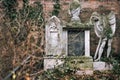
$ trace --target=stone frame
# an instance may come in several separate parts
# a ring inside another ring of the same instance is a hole
[[[79,29],[80,31],[84,31],[85,38],[84,36],[84,38],[85,42],[84,40],[85,44],[85,49],[84,47],[85,51],[85,55],[83,56],[90,57],[90,28],[76,28],[64,27],[63,30],[63,35],[66,35],[62,37],[67,40],[63,40],[65,41],[64,44],[66,44],[66,52],[65,53],[67,56],[68,52],[68,45],[67,47],[68,43],[68,30],[72,29],[77,30]]]

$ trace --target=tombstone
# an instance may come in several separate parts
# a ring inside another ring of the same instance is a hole
[[[72,4],[73,3],[74,3],[78,6],[72,6],[75,8],[71,8],[70,13],[72,13],[71,21],[67,23],[67,24],[63,26],[60,21],[56,16],[52,16],[48,21],[45,28],[46,29],[45,33],[47,34],[45,36],[46,40],[46,54],[44,58],[44,70],[51,69],[55,68],[56,66],[64,64],[68,64],[70,67],[75,69],[76,68],[80,70],[82,70],[77,73],[78,75],[81,71],[86,73],[86,74],[90,72],[90,74],[92,74],[93,66],[93,60],[91,56],[90,55],[90,33],[91,25],[88,23],[81,23],[79,16],[80,10],[79,4],[77,0],[73,0]],[[85,71],[88,70],[89,72]],[[75,10],[75,14],[74,12]],[[64,61],[65,60],[67,61]]]
[[[89,74],[93,74],[93,60],[91,56],[90,55],[90,33],[91,25],[88,25],[84,23],[83,25],[83,23],[77,24],[77,25],[76,27],[76,22],[73,23],[69,23],[65,25],[67,26],[63,28],[63,35],[66,35],[62,38],[65,39],[64,42],[64,44],[68,44],[62,47],[67,47],[65,51],[66,56],[67,60],[66,58],[67,65],[68,63],[70,67],[74,69],[75,68],[80,69],[82,72],[83,74],[83,72],[87,74],[89,72],[85,71],[87,70],[91,73]],[[79,70],[78,73],[81,73]],[[75,25],[73,24],[75,23]]]
[[[61,53],[62,45],[61,47],[62,35],[62,26],[60,24],[60,20],[55,16],[54,16],[49,19],[47,24],[46,25],[46,55],[51,56],[59,55]]]
[[[91,24],[87,23],[81,23],[81,21],[79,17],[80,11],[81,10],[79,1],[77,0],[73,0],[70,5],[69,13],[71,13],[71,21],[67,23],[65,27],[63,27],[63,34],[64,44],[67,44],[62,47],[65,47],[66,51],[65,49],[66,52],[65,52],[67,60],[66,62],[70,67],[71,68],[76,69],[80,69],[77,72],[77,74],[85,73],[88,74],[93,74],[93,60],[91,56],[90,55],[90,30],[92,26]]]
[[[57,62],[61,63],[60,60],[56,60],[56,59],[62,52],[62,28],[60,20],[55,16],[52,16],[48,21],[45,28],[46,29],[45,32],[46,48],[45,47],[46,55],[44,58],[44,68],[45,70],[48,69],[54,68],[55,65],[57,65]]]
[[[45,47],[46,54],[44,58],[44,70],[51,69],[55,68],[55,67],[64,63],[63,59],[66,58],[67,58],[68,61],[66,61],[71,67],[72,68],[77,68],[87,70],[88,68],[88,70],[93,68],[93,63],[92,63],[93,61],[91,56],[90,55],[90,33],[91,25],[87,24],[79,23],[75,21],[75,22],[73,21],[69,23],[66,24],[66,26],[62,27],[60,20],[55,16],[54,16],[49,19],[47,24],[46,25],[45,29],[46,29],[45,31],[46,35],[45,33],[46,38],[45,36],[46,44],[46,49]]]

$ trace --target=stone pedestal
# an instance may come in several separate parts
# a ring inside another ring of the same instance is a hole
[[[64,62],[65,61],[61,58],[51,57],[44,57],[44,70],[50,69],[54,69],[55,67],[59,67],[58,66],[63,64]]]
[[[66,63],[68,66],[69,64],[69,67],[73,69],[77,69],[76,74],[78,75],[82,75],[86,74],[91,75],[93,74],[93,61],[92,57],[88,56],[90,57],[82,56],[69,56],[68,58],[67,56]]]
[[[96,70],[102,71],[107,70],[112,70],[112,65],[105,62],[100,61],[98,62],[93,62],[93,69]]]
[[[69,50],[72,50],[69,48],[69,44],[73,43],[72,42],[75,43],[79,42],[81,45],[78,45],[80,44],[75,45],[75,49],[77,50],[74,50],[71,52],[75,51],[75,54],[71,55],[74,56],[83,56],[90,57],[90,30],[92,26],[93,25],[91,25],[87,23],[73,22],[66,24],[66,27],[63,27],[63,32],[64,34],[62,35],[67,35],[62,38],[67,40],[64,41],[64,45],[65,43],[68,44],[64,47],[68,47],[65,49],[67,49],[65,53],[67,54],[71,54],[69,52]],[[70,35],[74,37],[69,37]],[[79,47],[76,48],[76,46],[77,46]],[[71,44],[73,45],[75,44]],[[71,39],[73,40],[70,40]]]
[[[78,70],[76,73],[76,75],[93,75],[93,70]]]
[[[93,69],[93,61],[92,57],[80,56],[70,56],[66,57],[66,64],[68,64],[71,68],[76,69],[84,70],[89,69]]]

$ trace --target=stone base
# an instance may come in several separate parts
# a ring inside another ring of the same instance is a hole
[[[84,70],[93,70],[93,61],[92,57],[80,56],[68,56],[66,59],[66,64],[69,65],[70,68]]]
[[[92,75],[93,73],[93,71],[97,70],[101,71],[108,70],[112,70],[112,65],[110,64],[106,64],[108,63],[100,61],[98,62],[93,62],[92,57],[78,56],[80,57],[76,56],[68,56],[68,57],[64,59],[65,58],[58,58],[60,59],[53,57],[44,57],[44,70],[51,69],[52,69],[59,66],[64,64],[64,63],[68,65],[69,65],[69,67],[74,69],[78,69],[79,70],[75,73],[78,75],[84,75],[84,74],[88,75]],[[64,61],[65,60],[67,61]]]
[[[58,66],[63,64],[64,62],[65,61],[59,58],[60,59],[58,59],[54,57],[44,57],[44,70],[51,69],[52,69]]]
[[[101,71],[108,70],[112,70],[112,65],[110,64],[106,64],[108,63],[100,61],[98,62],[93,62],[93,69],[96,70],[101,70],[99,71],[103,70]]]
[[[77,70],[75,74],[78,75],[93,75],[93,70],[78,70],[78,72]]]

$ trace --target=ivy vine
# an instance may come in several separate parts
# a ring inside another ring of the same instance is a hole
[[[53,8],[52,15],[58,16],[61,8],[60,5],[60,0],[52,0],[56,3],[53,5]]]
[[[5,16],[4,16],[6,20],[5,21],[5,25],[9,27],[11,34],[16,44],[17,43],[18,43],[25,40],[27,36],[28,32],[27,31],[27,27],[34,25],[38,27],[41,27],[41,25],[44,21],[43,12],[43,7],[40,1],[37,1],[32,4],[32,5],[33,6],[29,5],[29,0],[23,0],[23,6],[20,10],[18,7],[18,3],[19,4],[17,0],[3,0],[2,2],[4,9]],[[8,24],[9,22],[9,26]]]

